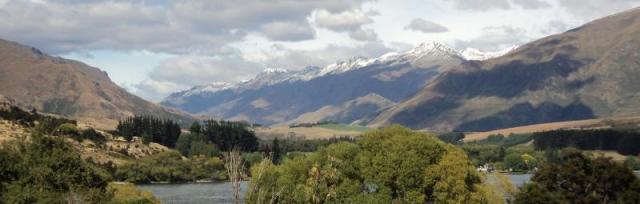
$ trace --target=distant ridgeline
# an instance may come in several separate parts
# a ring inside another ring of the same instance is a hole
[[[605,150],[616,151],[621,154],[626,155],[636,155],[640,154],[640,133],[620,130],[606,129],[608,130],[559,130],[534,133],[534,145],[537,150],[553,149],[557,149],[569,147],[573,147],[584,150]]]

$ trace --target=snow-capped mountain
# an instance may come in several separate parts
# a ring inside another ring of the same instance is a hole
[[[369,58],[360,56],[351,58],[331,64],[321,68],[317,67],[308,67],[299,71],[295,71],[279,68],[268,68],[257,74],[254,78],[235,84],[231,84],[223,82],[218,82],[194,87],[186,91],[177,92],[186,96],[203,93],[211,93],[228,89],[243,90],[256,90],[262,87],[284,82],[307,81],[323,76],[339,74],[359,69],[365,67],[377,64],[392,63],[416,63],[420,60],[425,60],[425,58],[436,60],[441,60],[447,58],[467,57],[459,55],[466,52],[458,52],[442,43],[436,42],[425,42],[410,50],[403,53],[390,52],[377,58]]]
[[[339,106],[349,101],[365,96],[374,94],[392,102],[398,102],[419,90],[428,82],[440,73],[464,61],[457,51],[441,43],[433,42],[427,42],[405,52],[399,53],[388,53],[376,58],[354,57],[322,67],[308,67],[300,71],[281,69],[266,69],[249,80],[231,85],[227,84],[212,84],[204,86],[195,87],[189,90],[172,94],[162,104],[185,110],[194,113],[211,115],[220,118],[243,120],[266,124],[281,123],[292,120],[306,113],[316,112],[327,106]],[[365,113],[370,108],[374,112],[379,111],[380,107],[358,107],[358,111],[344,111],[354,115],[344,116],[358,122],[363,116],[357,115]]]
[[[515,50],[519,47],[517,46],[513,46],[502,50],[496,51],[491,52],[491,51],[487,52],[484,52],[474,48],[467,48],[460,52],[460,56],[461,56],[467,60],[473,60],[482,61],[498,57],[500,57],[509,53]]]
[[[213,82],[213,83],[197,86],[183,92],[182,95],[188,96],[200,94],[208,92],[210,93],[228,89],[233,87],[232,84],[225,82]]]

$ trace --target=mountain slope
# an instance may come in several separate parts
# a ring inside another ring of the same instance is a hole
[[[312,123],[320,121],[332,121],[337,123],[350,124],[348,123],[359,124],[363,124],[371,120],[380,112],[394,105],[395,103],[379,95],[373,93],[346,102],[338,106],[325,106],[315,111],[306,113],[287,123],[292,124]]]
[[[193,113],[205,114],[228,119],[241,120],[246,120],[267,125],[294,121],[302,115],[308,116],[321,112],[326,112],[328,107],[345,107],[346,103],[362,97],[377,95],[369,99],[385,101],[369,103],[375,105],[367,107],[366,111],[377,111],[381,104],[386,107],[389,103],[399,102],[422,88],[426,83],[439,74],[465,61],[457,52],[440,43],[425,43],[405,53],[390,53],[377,58],[368,58],[358,57],[321,68],[315,67],[309,67],[301,71],[290,71],[279,69],[270,69],[258,75],[253,79],[236,85],[214,88],[209,88],[214,91],[200,91],[205,87],[212,87],[213,85],[200,87],[173,94],[166,99],[163,104],[181,109]],[[330,114],[315,118],[318,120],[333,119],[348,123],[365,119],[373,118],[359,111],[351,112],[347,110],[335,110],[331,113],[341,112],[341,116]],[[306,117],[305,122],[313,122],[308,120],[314,117]]]
[[[409,99],[380,114],[370,125],[375,126],[398,123],[415,128],[424,128],[438,130],[482,131],[538,123],[606,117],[619,117],[639,115],[640,111],[640,63],[640,10],[634,9],[626,12],[600,19],[558,35],[550,36],[520,47],[514,51],[504,56],[480,62],[465,63],[462,68],[443,74]]]
[[[84,121],[89,122],[98,127],[114,127],[116,120],[136,114],[151,115],[185,121],[193,120],[193,117],[185,113],[148,102],[127,92],[113,83],[105,72],[76,61],[49,56],[37,49],[8,41],[0,40],[0,94],[15,100],[19,104],[31,108],[35,108],[39,111],[72,117]]]

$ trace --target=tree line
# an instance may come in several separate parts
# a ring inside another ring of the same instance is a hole
[[[141,137],[144,143],[153,142],[158,143],[168,147],[175,147],[176,142],[181,133],[181,128],[177,123],[169,119],[162,119],[151,116],[134,116],[120,120],[116,128],[119,135],[124,137],[127,141],[131,140],[133,136]]]
[[[568,147],[573,147],[584,150],[609,150],[616,151],[624,155],[638,155],[640,152],[640,133],[623,131],[609,129],[604,130],[558,130],[534,133],[534,147],[539,150],[552,149],[560,149]]]

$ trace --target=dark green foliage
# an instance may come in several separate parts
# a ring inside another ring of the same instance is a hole
[[[28,126],[30,127],[34,126],[36,120],[37,121],[39,117],[39,115],[35,112],[27,112],[15,106],[10,106],[6,108],[0,108],[0,118],[11,121],[24,126]]]
[[[504,167],[507,169],[511,169],[515,171],[519,171],[527,169],[525,162],[519,154],[510,154],[504,157]]]
[[[149,145],[148,144],[153,141],[153,137],[151,135],[144,133],[141,137],[143,144]]]
[[[489,163],[501,162],[506,154],[504,148],[493,145],[466,145],[462,147],[465,151],[472,161],[478,165],[483,165]]]
[[[633,170],[640,170],[640,163],[637,158],[630,156],[625,159],[624,164],[628,167]]]
[[[465,136],[465,134],[461,132],[449,132],[451,133],[446,133],[438,135],[437,137],[441,140],[447,143],[454,144],[459,144]]]
[[[217,145],[218,148],[223,151],[228,151],[234,148],[238,148],[244,151],[252,151],[257,150],[258,146],[258,140],[254,133],[248,129],[248,124],[240,122],[224,121],[208,120],[203,122],[201,131],[203,136],[205,136],[206,140],[212,142]]]
[[[253,166],[253,165],[258,164],[265,158],[261,152],[254,152],[250,153],[243,153],[242,157],[243,157],[244,164],[244,168],[248,170]]]
[[[179,125],[175,122],[171,120],[164,120],[150,116],[133,116],[120,121],[117,127],[118,133],[126,139],[130,141],[133,136],[142,136],[147,135],[147,137],[151,137],[151,142],[155,142],[164,145],[168,147],[175,147],[175,144],[181,133],[181,129]]]
[[[60,118],[56,117],[39,114],[37,112],[35,109],[29,112],[22,109],[16,106],[9,106],[5,108],[0,108],[0,118],[7,120],[26,127],[33,127],[37,126],[38,131],[45,133],[54,133],[60,125],[65,124],[70,124],[77,125],[77,121],[64,118]]]
[[[92,128],[90,128],[88,129],[82,130],[77,133],[78,134],[68,135],[69,136],[70,136],[78,141],[81,141],[85,139],[90,140],[98,144],[102,144],[106,141],[106,137],[104,135]]]
[[[533,176],[532,181],[517,197],[516,203],[533,203],[534,199],[546,199],[545,203],[575,203],[580,204],[585,203],[638,203],[640,195],[640,180],[635,176],[631,170],[622,164],[615,163],[609,158],[600,158],[590,159],[578,151],[566,151],[562,154],[560,164],[545,163]]]
[[[199,122],[195,121],[191,126],[190,129],[189,129],[192,134],[196,134],[197,135],[202,133],[202,128]]]
[[[559,130],[535,133],[534,136],[534,145],[537,150],[544,150],[549,148],[556,149],[561,149],[567,147],[573,147],[584,150],[613,150],[625,155],[638,155],[640,152],[640,134],[633,132],[627,132],[609,129],[611,130]]]
[[[167,151],[142,159],[138,161],[118,166],[115,174],[115,178],[120,181],[125,181],[135,183],[164,182],[189,182],[203,179],[212,180],[220,180],[225,179],[225,171],[223,161],[216,157],[203,157],[199,156],[193,157],[189,160],[184,160],[180,154],[172,151]]]
[[[275,138],[272,143],[271,148],[271,155],[272,161],[274,164],[278,164],[280,163],[283,156],[283,152],[280,146],[279,140],[276,138]]]
[[[29,141],[14,142],[4,145],[0,150],[0,203],[63,203],[67,199],[75,198],[76,202],[97,203],[104,203],[109,201],[112,196],[106,189],[109,179],[108,175],[90,164],[82,160],[76,150],[62,139],[34,134]]]
[[[202,135],[190,133],[182,134],[178,139],[176,144],[176,148],[182,155],[187,156],[192,156],[201,155],[209,157],[219,156],[219,150],[216,145],[210,142]]]
[[[281,150],[283,154],[287,152],[312,152],[317,150],[322,147],[325,147],[329,145],[334,144],[341,142],[347,142],[351,143],[355,142],[355,138],[346,137],[342,137],[338,138],[334,138],[336,137],[328,139],[317,139],[313,140],[297,139],[279,139],[278,142]],[[264,152],[269,155],[272,151],[273,141],[265,140],[261,140],[260,151]]]

